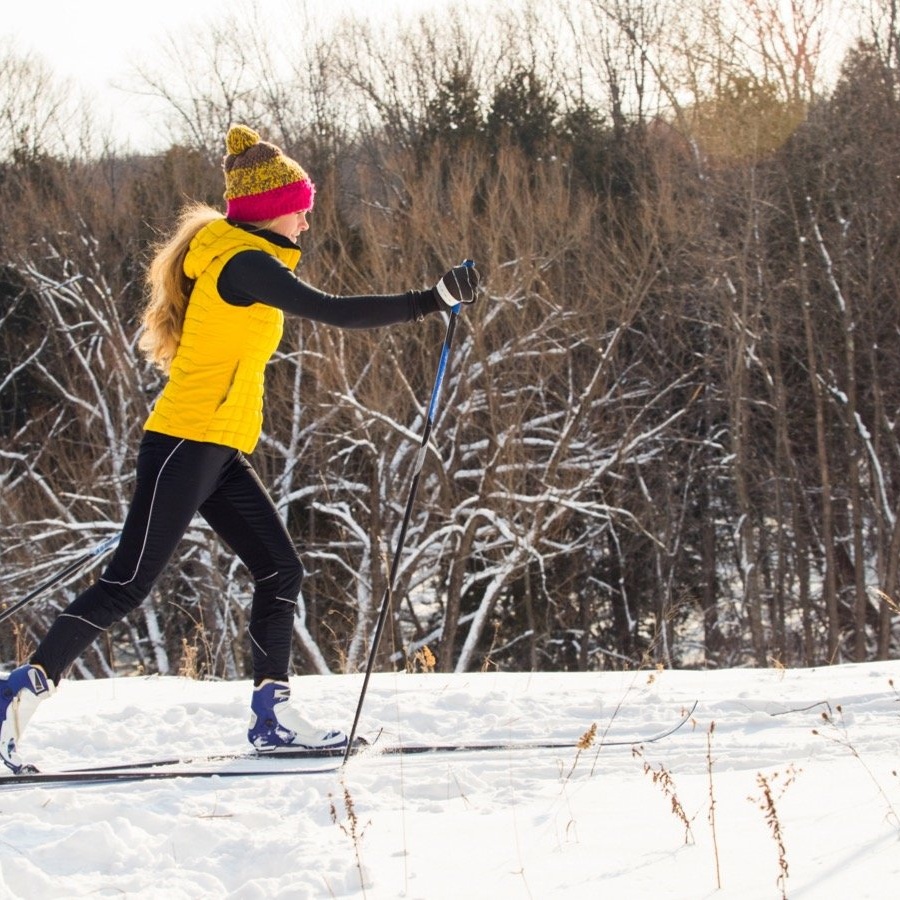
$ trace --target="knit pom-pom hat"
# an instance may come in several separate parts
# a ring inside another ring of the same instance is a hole
[[[246,222],[260,222],[289,213],[310,210],[314,203],[315,187],[302,167],[295,161],[284,155],[280,148],[261,139],[258,133],[244,124],[230,127],[226,137],[227,154],[224,159],[226,214],[229,219]]]

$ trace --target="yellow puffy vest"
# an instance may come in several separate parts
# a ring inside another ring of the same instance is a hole
[[[255,448],[262,430],[264,383],[264,369],[283,336],[283,312],[262,302],[243,307],[228,304],[217,292],[218,277],[228,260],[241,250],[258,249],[277,257],[293,271],[300,259],[300,250],[278,246],[262,237],[231,225],[223,218],[204,226],[191,242],[184,264],[185,274],[195,282],[187,307],[181,339],[169,373],[169,379],[144,425],[146,429],[177,437],[224,445],[249,453]]]

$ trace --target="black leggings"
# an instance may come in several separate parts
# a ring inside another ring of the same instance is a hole
[[[71,664],[100,634],[137,607],[147,597],[197,511],[249,569],[255,585],[249,627],[255,684],[266,678],[285,680],[288,676],[295,606],[304,572],[299,556],[269,496],[243,453],[224,446],[175,438],[146,431],[139,450],[135,493],[114,556],[98,581],[83,592],[58,616],[30,660],[40,665],[56,683]]]

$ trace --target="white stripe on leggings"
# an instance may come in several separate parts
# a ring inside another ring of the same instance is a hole
[[[184,442],[182,438],[166,458],[159,471],[156,478],[152,497],[150,507],[148,514],[143,544],[132,576],[127,581],[112,581],[101,577],[100,580],[110,584],[124,585],[133,582],[137,576],[147,544],[150,525],[154,508],[159,481],[166,466],[176,452]]]

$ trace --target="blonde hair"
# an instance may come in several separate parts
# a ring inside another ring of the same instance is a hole
[[[194,282],[184,274],[184,261],[191,242],[200,229],[216,219],[224,218],[222,213],[203,203],[191,203],[182,210],[175,229],[170,237],[156,246],[154,255],[147,271],[146,280],[149,290],[149,297],[142,316],[143,331],[138,342],[138,347],[148,360],[164,373],[168,372],[180,342],[187,305]]]

